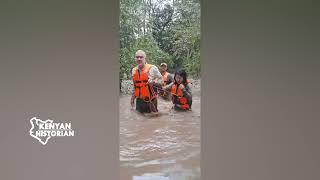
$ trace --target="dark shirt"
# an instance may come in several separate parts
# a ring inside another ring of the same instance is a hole
[[[169,73],[168,78],[168,84],[172,83],[174,81],[173,76],[173,75]]]

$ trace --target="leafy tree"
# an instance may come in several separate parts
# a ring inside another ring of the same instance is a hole
[[[135,62],[134,58],[135,52],[139,49],[146,51],[148,60],[148,62],[153,64],[158,65],[162,62],[166,62],[170,70],[183,67],[187,70],[189,76],[196,78],[200,78],[200,0],[121,0],[120,3],[120,80],[129,78],[131,69],[135,66]]]

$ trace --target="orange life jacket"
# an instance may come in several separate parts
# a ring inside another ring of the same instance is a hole
[[[165,72],[164,76],[163,74],[163,79],[164,85],[167,85],[169,81],[169,77],[168,79],[169,73],[167,72]]]
[[[183,92],[180,87],[180,85],[174,84],[172,87],[172,93],[174,96],[173,95],[174,101],[174,103],[176,103],[183,106],[181,107],[186,110],[190,109],[190,105],[188,104],[188,100],[185,96],[184,98]]]
[[[143,69],[144,70],[139,70],[139,68],[137,67],[133,76],[134,85],[135,91],[134,96],[146,100],[150,100],[151,98],[151,90],[148,84],[147,83],[149,79],[149,71],[151,67],[151,65],[146,63]]]
[[[162,85],[164,88],[164,86],[169,84],[169,77],[170,73],[166,72],[165,72],[163,76],[161,77],[163,77],[163,81]],[[160,89],[157,91],[159,91],[159,95],[163,96],[164,97],[168,95],[168,93],[167,92]]]

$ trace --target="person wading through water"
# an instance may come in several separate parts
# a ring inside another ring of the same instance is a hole
[[[134,87],[131,100],[131,106],[134,107],[135,101],[136,99],[136,110],[141,113],[156,113],[156,115],[158,111],[157,106],[157,97],[156,90],[155,86],[161,87],[162,82],[163,84],[162,76],[158,69],[155,65],[149,64],[146,61],[146,54],[143,50],[138,50],[135,55],[137,66],[132,69],[132,75]]]
[[[170,89],[171,89],[172,98],[172,102],[174,105],[174,107],[172,107],[176,110],[191,110],[192,100],[192,93],[191,89],[190,84],[187,79],[187,73],[182,69],[175,71],[174,80],[174,82],[164,87],[165,90]]]
[[[160,66],[160,72],[163,78],[163,82],[162,87],[166,86],[167,85],[168,85],[173,82],[173,78],[171,74],[168,72],[167,71],[167,64],[165,63],[161,63]],[[158,91],[162,98],[166,100],[170,100],[171,98],[171,94],[161,89],[158,89]]]

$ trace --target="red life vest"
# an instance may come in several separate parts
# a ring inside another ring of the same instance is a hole
[[[137,67],[134,74],[133,73],[133,78],[135,91],[134,96],[146,100],[151,100],[151,91],[149,86],[147,83],[149,79],[149,71],[152,66],[152,65],[149,64],[145,64],[143,70],[139,70],[139,68]]]
[[[174,101],[174,103],[176,103],[183,106],[181,107],[185,110],[186,110],[190,109],[190,105],[188,104],[188,100],[185,96],[184,98],[183,92],[180,87],[180,85],[174,84],[172,87],[172,93],[174,96],[173,95]]]

